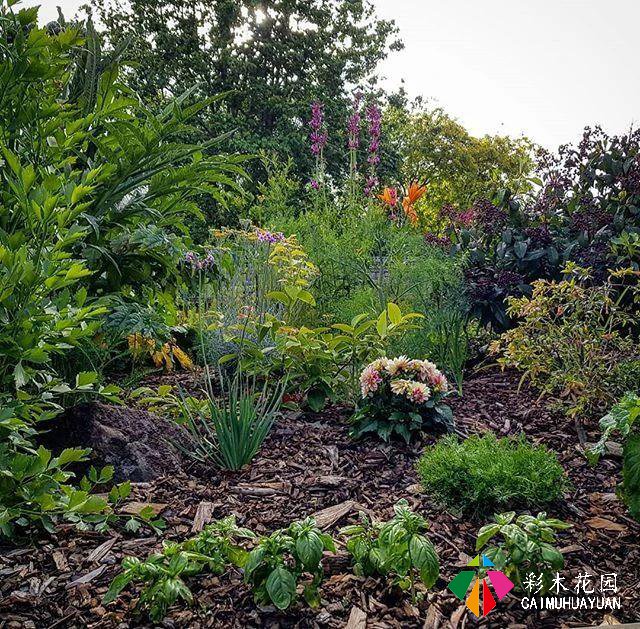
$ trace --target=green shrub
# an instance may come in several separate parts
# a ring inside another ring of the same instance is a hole
[[[532,297],[512,298],[509,302],[509,314],[519,319],[518,326],[507,332],[491,347],[494,353],[504,353],[498,360],[501,365],[518,368],[530,382],[544,392],[559,399],[568,416],[575,418],[604,410],[626,391],[636,386],[640,375],[638,344],[633,335],[640,324],[637,308],[629,305],[640,297],[640,285],[636,271],[626,270],[613,272],[603,285],[593,285],[590,270],[570,265],[565,269],[566,279],[560,282],[534,281]]]
[[[486,525],[479,530],[476,543],[476,551],[482,550],[495,536],[501,536],[502,540],[498,545],[487,548],[483,551],[502,572],[513,581],[521,592],[547,592],[551,587],[555,574],[564,568],[564,556],[554,545],[557,531],[565,530],[573,526],[559,520],[547,517],[546,513],[540,512],[535,517],[527,514],[516,517],[515,511],[495,516],[495,523]],[[532,584],[532,588],[527,587]]]
[[[523,438],[507,438],[497,439],[494,434],[488,433],[482,436],[472,436],[461,442],[454,436],[446,436],[433,446],[427,448],[417,465],[423,488],[437,500],[447,506],[467,514],[488,513],[508,507],[533,507],[550,502],[560,497],[567,483],[564,471],[555,454],[542,445],[532,446]]]
[[[360,513],[360,524],[344,527],[340,532],[346,539],[346,548],[353,558],[355,574],[359,576],[369,576],[376,574],[392,577],[394,583],[404,590],[410,589],[414,601],[422,597],[415,587],[418,580],[428,588],[433,586],[439,576],[439,560],[435,549],[425,532],[429,526],[428,522],[421,516],[410,509],[406,500],[401,500],[394,506],[395,516],[385,523],[373,523],[364,513]]]
[[[268,314],[262,323],[254,318],[247,324],[240,326],[240,333],[234,340],[240,349],[235,356],[224,357],[238,359],[242,368],[249,373],[272,377],[285,374],[290,387],[294,392],[303,394],[309,407],[316,412],[322,410],[327,402],[336,400],[340,394],[351,400],[357,387],[357,379],[362,366],[372,359],[383,354],[392,339],[400,337],[415,327],[414,321],[420,319],[421,315],[414,313],[403,314],[396,304],[390,302],[376,317],[361,313],[348,323],[336,323],[329,327],[292,327],[284,320]],[[278,293],[278,298],[291,303],[300,300],[299,289],[285,286],[284,293]],[[305,298],[313,298],[308,292]]]
[[[77,28],[38,28],[38,8],[18,9],[15,2],[0,6],[0,282],[0,405],[2,412],[0,463],[0,524],[4,535],[13,535],[16,528],[39,524],[50,530],[62,517],[81,526],[104,523],[109,508],[106,501],[90,493],[92,478],[74,488],[66,465],[85,459],[85,450],[66,450],[56,456],[42,448],[33,447],[39,424],[60,412],[71,394],[115,394],[115,387],[99,387],[97,374],[85,372],[70,361],[72,350],[95,342],[113,291],[121,291],[131,301],[142,300],[144,288],[161,281],[170,291],[178,281],[177,264],[186,240],[181,223],[185,215],[198,210],[193,199],[204,192],[216,197],[219,185],[238,189],[236,178],[242,177],[239,159],[210,155],[213,146],[200,147],[184,143],[188,119],[211,101],[190,105],[187,95],[174,101],[157,114],[147,109],[118,78],[118,62],[122,48],[103,55],[100,39],[89,20],[81,33]],[[84,365],[90,360],[91,352],[78,352]]]
[[[304,322],[309,325],[349,321],[361,313],[373,314],[380,311],[390,301],[398,304],[403,310],[420,313],[423,317],[415,329],[404,337],[394,339],[387,350],[390,355],[406,354],[415,357],[424,357],[436,362],[459,382],[462,378],[462,365],[466,357],[467,343],[466,325],[467,303],[463,286],[462,261],[425,242],[421,235],[409,228],[395,226],[378,207],[356,213],[336,206],[275,222],[284,233],[295,233],[311,259],[320,268],[320,276],[313,287],[316,300],[315,319]]]

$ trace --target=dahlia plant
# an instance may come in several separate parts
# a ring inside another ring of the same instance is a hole
[[[450,408],[440,402],[450,391],[449,383],[443,373],[437,369],[436,365],[426,360],[409,359],[405,355],[394,359],[382,358],[376,360],[365,367],[360,376],[362,399],[351,420],[352,426],[352,436],[358,437],[368,432],[375,432],[386,441],[395,434],[400,435],[408,444],[413,433],[421,430],[439,428],[449,431],[453,428],[453,416]]]

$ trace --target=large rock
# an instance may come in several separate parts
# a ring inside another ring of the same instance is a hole
[[[48,426],[49,430],[43,437],[44,444],[57,452],[66,447],[84,447],[92,449],[91,464],[98,466],[113,465],[115,472],[115,480],[148,481],[159,476],[170,474],[174,475],[183,471],[184,457],[170,442],[177,442],[186,446],[189,440],[187,432],[172,422],[140,409],[92,402],[80,404],[68,410]]]

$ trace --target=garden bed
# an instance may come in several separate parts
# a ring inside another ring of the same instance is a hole
[[[236,514],[240,523],[259,533],[270,532],[298,518],[321,513],[320,522],[334,533],[364,509],[379,519],[387,519],[395,502],[403,497],[432,523],[429,534],[437,549],[441,564],[441,576],[424,601],[415,606],[379,579],[360,579],[352,574],[344,548],[339,546],[337,556],[325,556],[325,581],[321,588],[322,605],[316,610],[299,603],[286,612],[256,607],[239,571],[232,570],[219,577],[199,576],[190,581],[196,602],[193,607],[172,607],[164,625],[179,627],[265,627],[276,626],[343,627],[351,616],[350,628],[367,627],[460,627],[478,622],[445,586],[474,554],[475,533],[488,519],[459,517],[446,512],[420,491],[414,465],[426,443],[385,445],[375,440],[350,441],[342,409],[334,407],[321,414],[289,415],[276,424],[255,461],[241,472],[220,474],[196,469],[190,477],[168,478],[134,485],[134,500],[154,503],[168,524],[167,538],[183,539],[208,518]],[[531,442],[544,443],[557,453],[573,484],[564,501],[548,506],[547,512],[575,525],[560,537],[568,585],[580,573],[590,573],[598,582],[601,574],[615,572],[623,609],[613,614],[618,622],[636,620],[640,573],[639,524],[630,519],[614,493],[620,469],[619,460],[608,457],[592,469],[581,455],[573,426],[526,390],[517,390],[517,375],[490,371],[474,375],[465,384],[464,397],[452,400],[458,429],[469,434],[490,430],[505,436],[525,431]],[[157,536],[137,538],[130,535],[82,533],[71,527],[60,527],[50,539],[34,540],[35,548],[5,549],[0,558],[0,620],[8,627],[100,627],[145,625],[147,618],[134,616],[135,595],[128,589],[116,603],[103,607],[100,601],[124,554],[146,556],[161,543]],[[536,613],[522,610],[518,596],[508,596],[482,623],[498,626],[560,627],[612,622],[603,611],[561,611]]]

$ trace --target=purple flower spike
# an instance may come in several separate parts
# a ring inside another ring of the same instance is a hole
[[[311,143],[311,150],[314,156],[319,156],[327,143],[328,137],[327,131],[323,128],[324,124],[324,105],[318,101],[314,101],[311,106],[312,114],[309,124],[311,131],[310,137]]]
[[[354,96],[353,105],[353,110],[352,114],[349,118],[347,127],[348,133],[348,148],[354,150],[359,147],[360,133],[360,123],[361,119],[360,110],[360,105],[362,98],[362,93],[358,93]]]
[[[378,178],[375,176],[369,176],[366,182],[364,191],[366,196],[371,196],[378,184]]]

